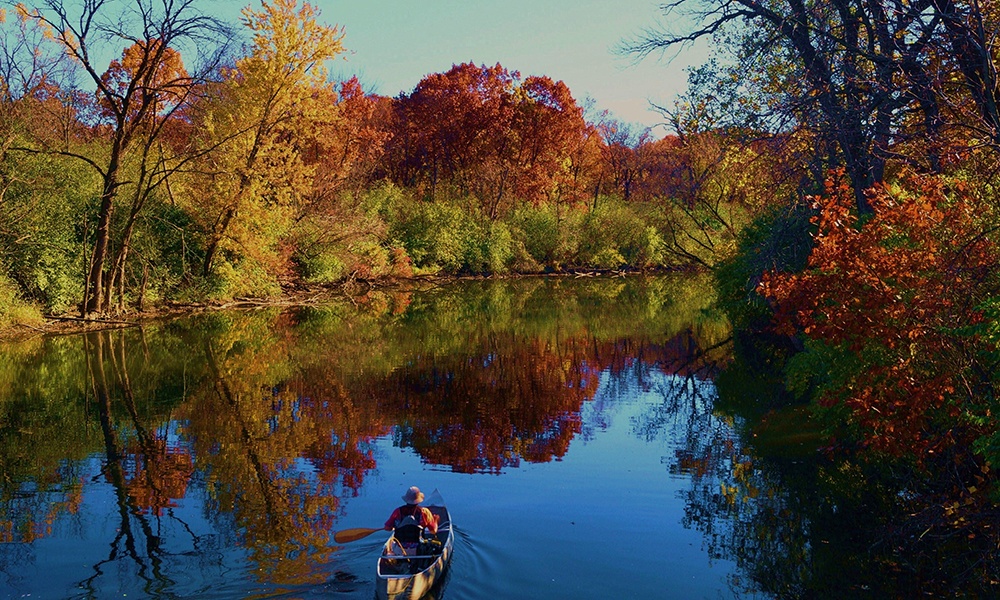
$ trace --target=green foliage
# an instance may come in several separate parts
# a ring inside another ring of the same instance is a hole
[[[481,268],[476,271],[492,274],[503,274],[508,272],[515,256],[515,247],[513,237],[508,226],[501,222],[491,222],[485,228],[485,235],[481,245],[482,255]]]
[[[737,252],[718,266],[714,271],[719,298],[719,306],[727,315],[735,329],[758,329],[771,319],[772,310],[756,289],[763,273],[769,270],[796,272],[804,267],[812,246],[811,235],[815,228],[810,222],[811,210],[800,203],[788,208],[775,208],[767,212],[744,229],[740,235]]]
[[[993,385],[988,388],[984,387],[979,390],[979,401],[962,407],[966,419],[983,434],[972,444],[975,451],[979,454],[991,465],[1000,466],[1000,430],[995,425],[995,415],[1000,414],[1000,400],[997,396],[997,378],[995,373],[992,379]],[[1000,363],[1000,297],[993,297],[988,299],[978,307],[982,312],[984,319],[968,326],[965,330],[959,333],[971,340],[979,339],[985,342],[980,345],[983,363],[994,365]],[[994,502],[1000,502],[1000,485],[996,485],[992,492]]]
[[[86,251],[81,241],[82,227],[90,202],[96,195],[96,181],[90,171],[82,167],[79,162],[57,157],[41,155],[8,154],[3,157],[0,169],[15,173],[0,203],[0,249],[7,276],[16,283],[25,299],[36,302],[49,311],[61,311],[80,301],[82,297],[82,284]]]
[[[578,259],[581,264],[604,269],[615,269],[625,266],[644,268],[663,266],[665,243],[656,229],[647,223],[646,219],[630,206],[621,202],[606,200],[584,217],[581,226],[580,245]]]
[[[301,256],[298,260],[300,268],[300,273],[306,282],[323,284],[336,282],[344,279],[347,273],[346,267],[343,261],[333,253],[317,253]]]
[[[355,261],[350,273],[362,279],[374,279],[388,275],[391,271],[390,254],[389,250],[375,240],[361,239],[349,248]]]
[[[130,263],[131,281],[140,281],[145,275],[148,279],[147,299],[153,300],[175,296],[178,287],[183,285],[201,265],[204,257],[204,237],[191,230],[192,223],[189,214],[172,203],[155,198],[147,208],[134,237],[134,256]],[[148,268],[148,272],[143,273],[144,265]]]
[[[417,272],[473,273],[478,274],[508,272],[515,256],[516,247],[510,228],[502,223],[485,222],[476,209],[465,208],[470,204],[458,200],[429,202],[415,199],[399,192],[398,187],[382,186],[369,195],[366,204],[379,212],[388,223],[390,238],[399,244],[410,258]]]
[[[241,260],[235,263],[227,259],[219,260],[211,275],[194,288],[195,293],[208,300],[223,301],[238,297],[266,297],[279,295],[281,291],[278,283],[270,272],[261,263],[251,260]]]
[[[536,206],[523,206],[514,211],[510,219],[510,226],[513,234],[533,260],[545,265],[553,265],[558,263],[563,257],[559,255],[561,236],[558,216],[556,212],[556,207],[549,205]]]
[[[0,331],[7,329],[18,324],[40,324],[43,320],[37,307],[22,299],[16,285],[0,272]]]

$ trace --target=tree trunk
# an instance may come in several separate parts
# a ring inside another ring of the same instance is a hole
[[[209,276],[213,265],[215,256],[222,238],[232,220],[236,214],[236,208],[227,208],[220,217],[214,230],[210,236],[206,249],[206,253],[203,265],[203,276]]]
[[[117,157],[113,157],[111,165],[105,175],[95,242],[91,260],[90,271],[86,283],[91,293],[86,303],[85,312],[90,313],[96,312],[102,309],[104,290],[103,274],[110,241],[110,227],[113,211],[117,185]]]

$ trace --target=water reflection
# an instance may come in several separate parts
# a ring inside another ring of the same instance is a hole
[[[275,594],[312,585],[355,586],[352,572],[316,568],[344,560],[329,540],[348,499],[358,495],[379,466],[378,443],[384,439],[415,452],[423,463],[457,473],[501,474],[524,465],[564,459],[575,439],[591,440],[606,427],[618,403],[615,385],[661,395],[664,401],[655,411],[634,418],[633,429],[645,440],[677,435],[676,422],[687,428],[671,469],[703,486],[691,492],[689,524],[715,535],[708,525],[722,511],[702,502],[725,462],[739,461],[728,423],[712,414],[711,401],[698,385],[725,356],[726,324],[704,318],[704,284],[665,278],[577,282],[536,279],[503,284],[477,283],[412,293],[373,292],[366,297],[309,309],[207,315],[136,330],[95,332],[80,336],[42,339],[0,350],[0,410],[2,414],[0,511],[0,571],[11,590],[42,595],[105,596],[115,592],[154,596]],[[37,551],[44,540],[51,549],[89,547],[86,569],[54,562]],[[726,490],[712,502],[733,504]],[[51,568],[58,576],[42,581],[39,574]]]

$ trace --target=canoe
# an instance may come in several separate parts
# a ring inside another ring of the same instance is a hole
[[[377,564],[377,597],[381,600],[416,600],[424,597],[441,578],[448,566],[453,550],[454,538],[450,515],[439,492],[435,489],[421,505],[438,517],[439,525],[437,535],[427,537],[429,544],[422,544],[416,554],[404,555],[401,545],[391,535],[384,545]]]

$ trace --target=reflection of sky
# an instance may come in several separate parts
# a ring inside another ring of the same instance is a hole
[[[345,528],[383,521],[407,486],[416,484],[427,490],[439,488],[451,507],[456,524],[467,537],[460,540],[447,597],[464,598],[722,598],[730,596],[726,581],[734,566],[729,562],[709,560],[701,533],[683,527],[684,502],[681,494],[692,486],[687,477],[670,474],[663,460],[686,443],[684,436],[693,415],[676,414],[652,441],[637,431],[635,425],[655,416],[665,403],[664,390],[689,390],[710,398],[715,393],[711,382],[694,382],[646,369],[642,376],[603,373],[594,399],[582,408],[583,430],[590,434],[576,438],[563,460],[505,469],[500,475],[455,474],[446,468],[423,464],[411,449],[386,448],[386,458],[379,462],[379,477],[368,479],[360,497],[348,502]],[[692,406],[690,400],[674,404]]]
[[[671,475],[666,464],[677,448],[690,446],[704,419],[712,419],[709,405],[693,401],[714,396],[712,383],[689,381],[639,366],[619,373],[602,372],[595,396],[582,406],[582,434],[575,438],[563,459],[508,468],[497,474],[464,474],[424,463],[413,450],[394,447],[391,435],[376,440],[372,448],[379,467],[366,477],[356,497],[345,498],[335,528],[380,527],[409,485],[418,485],[428,493],[438,487],[450,505],[460,535],[445,598],[726,598],[733,564],[709,559],[700,532],[682,527],[684,492],[692,486],[686,475]],[[100,460],[92,459],[76,466],[85,491],[79,513],[59,516],[51,534],[30,545],[9,545],[0,551],[0,588],[9,594],[48,598],[93,594],[98,597],[157,597],[160,584],[164,596],[229,598],[254,593],[265,597],[286,592],[298,597],[319,597],[335,591],[338,598],[372,598],[374,558],[385,535],[380,533],[345,546],[314,567],[324,585],[293,583],[280,589],[258,581],[263,576],[241,545],[249,543],[227,515],[206,515],[206,473],[196,473],[185,497],[159,517],[144,514],[142,523],[161,543],[152,562],[138,518],[126,521],[139,543],[135,550],[139,561],[128,557],[116,495],[102,474]],[[307,461],[294,460],[286,467],[310,479],[315,474]],[[171,446],[184,443],[174,423],[167,432]],[[31,559],[13,560],[13,553],[28,552]],[[667,397],[675,391],[687,392],[686,398]],[[713,419],[713,432],[723,426]],[[157,572],[166,581],[156,584]]]

